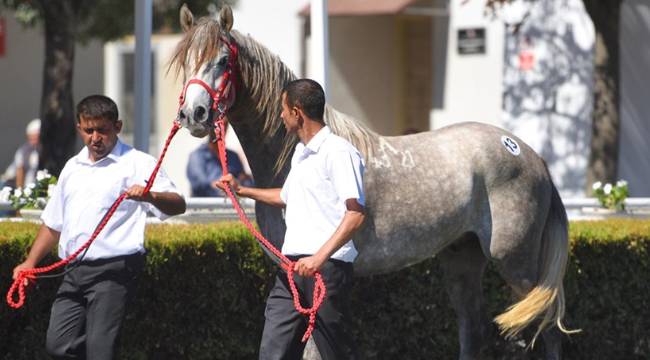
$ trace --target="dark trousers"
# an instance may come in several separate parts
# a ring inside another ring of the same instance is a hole
[[[356,348],[349,330],[349,294],[351,289],[353,268],[351,263],[334,260],[329,260],[320,271],[326,286],[326,297],[317,314],[316,323],[312,336],[323,360],[335,359],[340,360],[357,358]],[[307,327],[308,317],[300,314],[295,310],[291,292],[285,271],[279,270],[273,287],[268,296],[265,313],[265,322],[260,349],[259,359],[267,360],[286,359],[301,359],[305,344],[300,341]],[[295,275],[294,279],[299,290],[302,307],[308,308],[312,306],[314,278],[305,278]]]
[[[55,359],[70,359],[109,360],[114,358],[116,341],[125,312],[127,301],[132,296],[136,283],[136,279],[143,270],[145,257],[142,253],[106,259],[83,261],[64,276],[63,281],[58,291],[51,310],[51,315],[46,340],[46,351]]]

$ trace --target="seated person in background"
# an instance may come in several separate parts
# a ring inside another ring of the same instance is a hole
[[[207,143],[202,144],[190,154],[186,170],[186,173],[191,186],[191,197],[223,197],[224,193],[215,184],[223,174],[221,164],[218,155],[218,150],[217,143],[211,143],[208,139]],[[248,186],[252,185],[252,179],[246,173],[237,153],[227,149],[226,152],[228,170],[234,177]]]
[[[17,149],[13,161],[2,176],[2,181],[5,185],[20,188],[35,182],[39,163],[40,139],[40,127],[41,123],[39,119],[33,119],[28,124],[26,128],[26,142]]]

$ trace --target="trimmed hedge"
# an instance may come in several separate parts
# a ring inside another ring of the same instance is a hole
[[[264,300],[276,268],[264,255],[244,227],[233,223],[218,223],[209,225],[156,225],[147,227],[147,265],[135,300],[128,313],[121,339],[120,359],[256,359],[263,323]],[[616,220],[595,222],[575,222],[571,224],[571,257],[565,281],[567,304],[566,324],[571,328],[582,328],[581,333],[567,337],[564,346],[564,357],[568,359],[646,359],[650,357],[650,221]],[[440,268],[433,259],[396,273],[357,279],[353,292],[354,334],[364,359],[456,359],[458,351],[455,317],[444,290]],[[43,347],[49,311],[59,280],[43,279],[37,285],[37,290],[30,292],[25,306],[16,312],[4,303],[0,307],[0,353],[3,359],[47,359]],[[11,270],[23,257],[37,230],[37,225],[21,223],[0,223],[0,290],[5,294],[11,282]],[[532,334],[532,329],[516,341],[506,341],[496,335],[486,357],[496,359],[542,358],[543,341],[528,353],[523,348]],[[503,311],[511,302],[509,291],[493,269],[489,268],[483,282],[491,316]],[[51,263],[56,258],[50,257],[44,263]]]

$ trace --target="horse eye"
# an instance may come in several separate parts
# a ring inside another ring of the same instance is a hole
[[[228,58],[227,57],[223,57],[218,61],[217,65],[222,67],[227,65]]]

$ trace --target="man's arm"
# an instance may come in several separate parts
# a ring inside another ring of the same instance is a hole
[[[241,186],[237,180],[230,174],[222,177],[213,184],[225,192],[225,183],[229,184],[231,188],[237,195],[250,198],[256,201],[259,201],[274,207],[284,208],[286,205],[282,200],[280,195],[281,189],[279,188],[257,188]]]
[[[356,199],[349,199],[345,201],[346,207],[346,211],[342,220],[334,233],[326,243],[313,255],[299,259],[295,264],[294,269],[299,275],[309,277],[319,270],[326,261],[340,248],[351,239],[353,235],[362,225],[365,218],[364,207],[360,205]]]
[[[34,268],[58,243],[60,236],[60,232],[54,230],[43,224],[42,224],[27,257],[25,261],[14,268],[13,273],[13,278],[15,279],[20,271]]]
[[[146,194],[144,194],[144,186],[138,185],[133,185],[126,191],[128,199],[147,202],[150,203],[167,215],[171,216],[181,214],[186,211],[186,203],[183,197],[176,193],[172,192],[156,192],[150,191]]]

